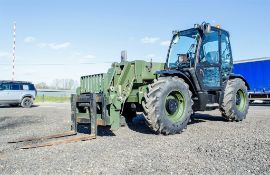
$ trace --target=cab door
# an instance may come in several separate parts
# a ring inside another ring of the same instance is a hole
[[[203,90],[207,91],[212,90],[217,90],[221,89],[222,84],[221,75],[220,53],[220,32],[217,30],[210,30],[212,31],[206,34],[203,34],[200,48],[199,53],[199,57],[196,66],[196,74],[200,85],[202,89]]]
[[[233,65],[233,60],[232,55],[230,42],[229,38],[229,34],[227,32],[223,31],[221,33],[221,66],[221,72],[223,81],[227,80],[232,71]]]

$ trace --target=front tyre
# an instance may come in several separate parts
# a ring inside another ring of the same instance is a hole
[[[155,131],[155,132],[165,134],[165,135],[179,133],[186,127],[192,113],[192,108],[193,102],[191,98],[192,94],[189,90],[189,86],[185,83],[183,79],[176,77],[161,77],[152,84],[148,86],[148,92],[145,96],[145,101],[143,102],[143,106],[147,123],[149,127]]]
[[[222,116],[226,119],[230,121],[241,121],[246,118],[247,112],[248,114],[249,102],[247,88],[244,81],[242,79],[236,78],[234,79],[228,80],[225,90],[222,105],[221,103],[220,109]]]

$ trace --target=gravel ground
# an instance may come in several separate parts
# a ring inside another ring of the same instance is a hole
[[[94,140],[42,148],[26,150],[18,150],[17,147],[25,145],[30,143],[7,144],[8,141],[28,136],[39,136],[67,131],[70,127],[69,119],[70,113],[70,108],[69,104],[42,104],[30,109],[16,108],[0,107],[0,174],[270,174],[270,106],[251,106],[246,120],[242,122],[227,122],[222,119],[218,110],[196,114],[195,121],[189,124],[187,130],[181,134],[169,136],[155,135],[145,126],[142,118],[137,118],[132,126],[121,128],[112,134],[106,131],[107,135],[100,136]]]

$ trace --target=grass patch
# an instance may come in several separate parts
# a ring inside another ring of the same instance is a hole
[[[35,102],[56,102],[61,103],[66,102],[70,102],[70,97],[66,96],[58,96],[60,97],[56,96],[37,96],[35,100]]]

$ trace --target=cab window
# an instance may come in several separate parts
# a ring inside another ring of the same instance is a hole
[[[202,39],[202,45],[200,51],[200,57],[199,61],[200,63],[209,64],[218,64],[219,62],[219,42],[218,36],[219,36],[217,31],[212,31],[209,33],[204,35]]]
[[[222,70],[222,74],[225,76],[227,76],[230,72],[232,64],[232,57],[230,45],[229,38],[228,34],[224,32],[222,32],[221,37],[221,58],[222,64],[221,66]]]

